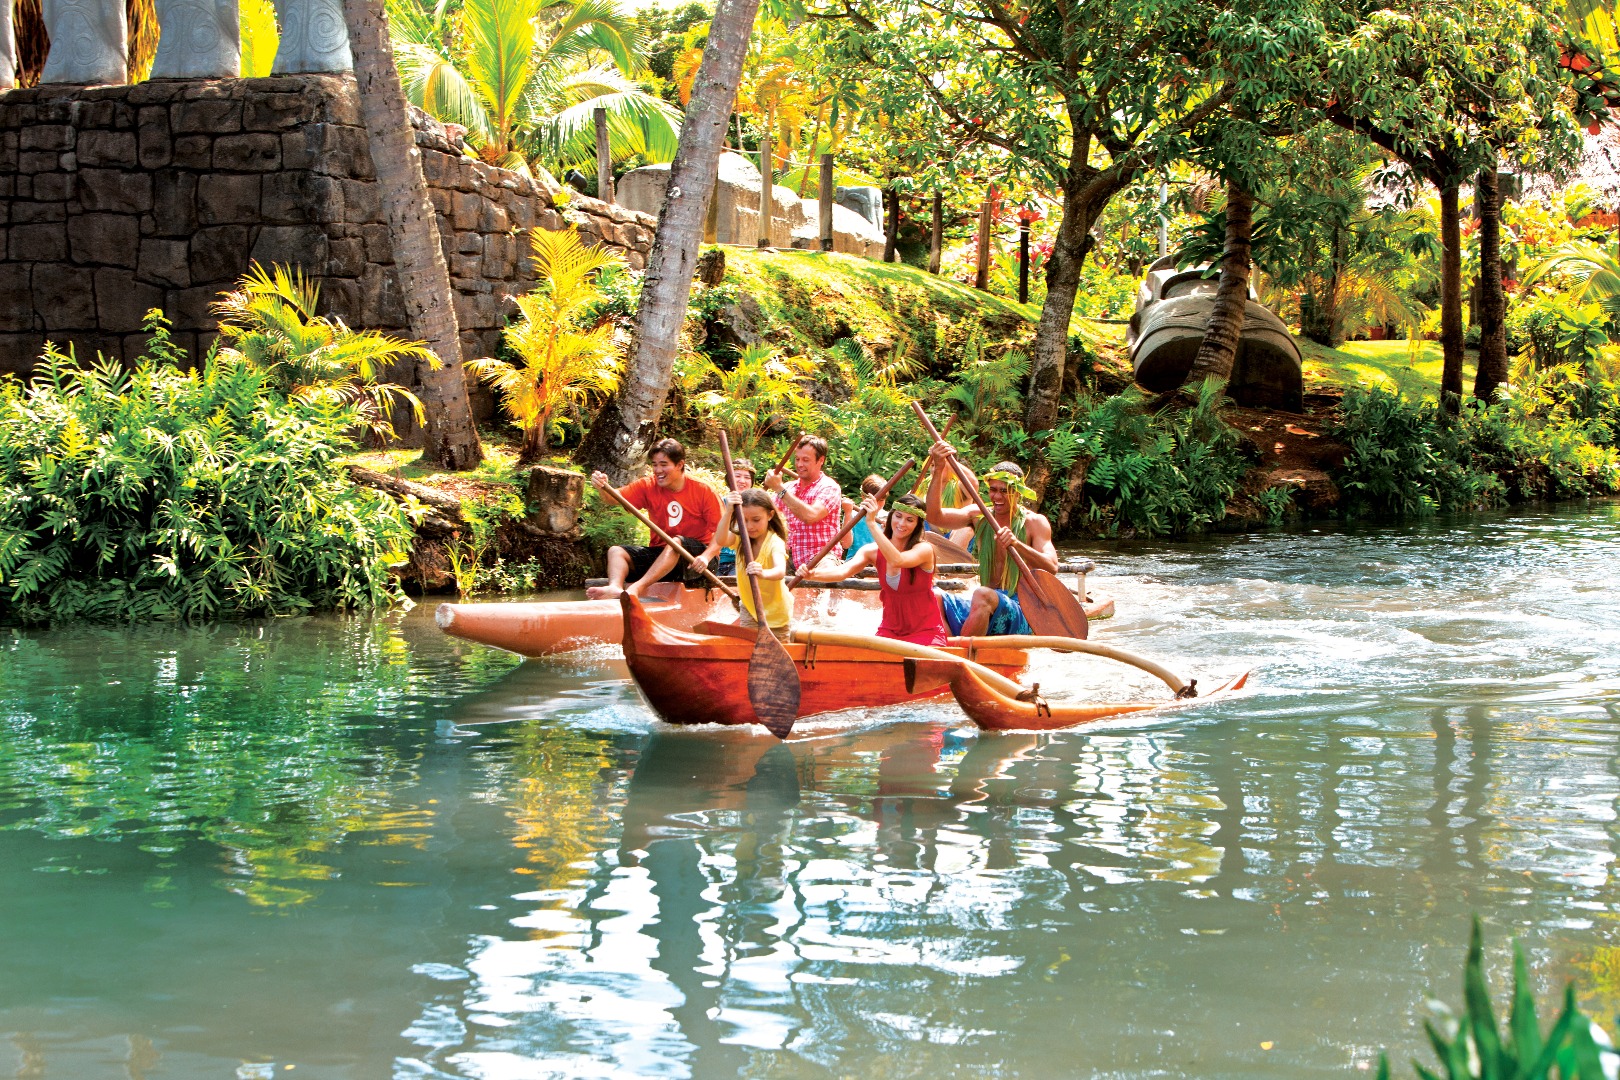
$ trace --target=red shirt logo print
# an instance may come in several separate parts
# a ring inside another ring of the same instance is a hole
[[[672,531],[680,525],[684,518],[684,508],[680,502],[673,500],[669,502],[667,511],[668,519],[668,528]]]

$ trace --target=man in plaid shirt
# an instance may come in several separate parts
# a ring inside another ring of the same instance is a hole
[[[838,484],[823,471],[828,449],[826,442],[818,437],[810,436],[803,439],[795,450],[794,459],[798,479],[791,484],[784,484],[782,473],[773,469],[764,477],[763,486],[775,493],[776,499],[786,518],[789,530],[789,553],[793,567],[805,566],[841,529],[841,493]]]

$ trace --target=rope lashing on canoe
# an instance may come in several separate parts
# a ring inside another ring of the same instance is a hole
[[[1175,695],[1177,699],[1193,699],[1198,697],[1196,687],[1197,683],[1197,679],[1192,679],[1180,690]]]
[[[1051,707],[1047,700],[1039,694],[1040,684],[1035,682],[1031,688],[1018,694],[1016,699],[1022,702],[1035,704],[1037,715],[1051,716]]]
[[[808,669],[814,669],[816,665],[817,647],[813,641],[806,644],[803,665]]]

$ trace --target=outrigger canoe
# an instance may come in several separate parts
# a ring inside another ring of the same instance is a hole
[[[625,659],[635,683],[648,704],[663,721],[676,725],[744,725],[758,723],[747,693],[747,667],[754,651],[756,632],[729,624],[702,623],[692,632],[657,623],[641,603],[628,595],[621,597]],[[902,656],[848,645],[786,643],[785,647],[799,674],[801,690],[798,718],[853,709],[881,707],[945,695],[949,688],[943,683],[914,691],[908,688]],[[1026,651],[995,646],[992,639],[956,639],[953,648],[942,650],[914,649],[973,659],[1010,679],[1027,665]]]
[[[445,603],[436,607],[435,620],[440,629],[450,635],[509,651],[528,658],[537,658],[597,644],[621,644],[623,637],[623,616],[617,599],[537,602]],[[686,631],[709,619],[731,620],[735,609],[718,590],[691,589],[673,581],[651,585],[643,608],[656,623]],[[875,609],[880,603],[876,581],[851,581],[837,588],[846,601]],[[818,601],[823,587],[808,581],[794,593],[796,619],[808,618]],[[1108,618],[1114,613],[1114,600],[1103,596],[1084,605],[1089,620]]]
[[[953,661],[906,658],[903,662],[908,689],[923,692],[947,685],[962,709],[980,729],[1003,731],[1053,730],[1080,726],[1113,717],[1159,711],[1210,702],[1245,686],[1249,673],[1245,672],[1209,693],[1198,696],[1178,697],[1168,702],[1132,702],[1048,703],[1034,693],[1013,697],[990,685],[969,665]]]

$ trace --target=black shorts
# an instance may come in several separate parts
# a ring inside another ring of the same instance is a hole
[[[640,580],[645,576],[664,549],[664,546],[628,546],[624,549],[630,560],[631,571],[626,583],[632,583]],[[686,560],[678,559],[675,567],[659,580],[670,581],[682,581],[691,566]],[[692,555],[701,555],[708,545],[699,539],[687,537],[677,537],[682,546]]]

